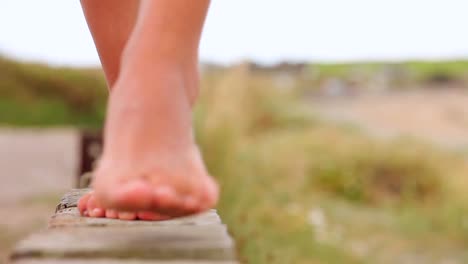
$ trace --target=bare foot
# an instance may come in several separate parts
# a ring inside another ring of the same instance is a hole
[[[216,204],[218,197],[218,186],[207,171],[193,137],[191,115],[194,95],[198,87],[196,73],[193,69],[189,70],[169,63],[158,65],[151,65],[151,71],[139,69],[130,74],[123,73],[112,90],[109,101],[105,130],[105,139],[103,156],[94,174],[93,188],[94,192],[82,198],[79,203],[80,212],[91,217],[105,217],[125,219],[162,220],[171,217],[187,215],[201,212],[211,208]]]

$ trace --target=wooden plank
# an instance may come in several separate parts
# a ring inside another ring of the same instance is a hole
[[[77,202],[82,195],[90,191],[89,189],[75,189],[66,194],[61,200],[49,223],[49,229],[32,235],[18,244],[12,255],[12,264],[89,264],[93,263],[110,264],[144,264],[148,263],[187,264],[232,264],[236,263],[233,241],[230,237],[215,210],[211,210],[205,213],[193,216],[164,221],[128,221],[100,218],[89,218],[80,216],[77,207]]]
[[[73,189],[63,196],[60,201],[56,208],[56,212],[69,208],[77,207],[78,202],[81,197],[85,194],[90,192],[92,190],[88,188],[84,188],[82,189]]]
[[[208,225],[204,226],[136,226],[129,228],[108,227],[104,228],[86,228],[52,229],[33,235],[18,244],[12,256],[13,259],[28,258],[74,258],[78,257],[86,259],[94,258],[141,259],[166,260],[176,259],[189,260],[235,260],[233,248],[233,242],[228,235],[225,227],[221,225]]]
[[[71,190],[62,197],[59,203],[56,208],[56,212],[69,208],[77,207],[78,202],[81,197],[85,194],[90,192],[92,190],[88,188],[84,188],[82,189],[73,189]]]

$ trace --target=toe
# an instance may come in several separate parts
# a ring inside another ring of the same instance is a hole
[[[115,219],[119,218],[118,217],[118,213],[117,211],[112,209],[108,209],[107,211],[106,209],[105,216],[106,218]]]
[[[95,200],[94,196],[92,196],[88,199],[87,206],[87,211],[90,217],[104,217],[105,215],[105,211],[102,207],[98,206],[96,199]]]
[[[102,208],[95,208],[93,209],[88,212],[90,217],[100,218],[105,216],[105,212],[107,212]]]
[[[138,212],[137,215],[138,219],[146,221],[161,221],[170,219],[170,217],[168,216],[162,215],[157,213],[151,212],[141,211],[143,212]]]
[[[122,220],[135,220],[137,218],[137,214],[133,212],[127,212],[121,211],[123,212],[118,212],[118,218]]]
[[[87,205],[88,201],[92,194],[91,192],[84,195],[79,199],[78,204],[77,206],[81,215],[85,215],[85,211],[87,215]]]

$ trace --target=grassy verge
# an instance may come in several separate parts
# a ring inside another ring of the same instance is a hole
[[[360,63],[338,64],[312,64],[310,70],[315,72],[318,77],[330,78],[330,77],[346,79],[360,78],[371,79],[380,73],[385,72],[388,74],[400,74],[401,78],[406,78],[408,82],[413,82],[430,81],[437,78],[445,78],[448,80],[465,80],[468,75],[468,61],[427,62],[417,61],[409,61],[407,62],[383,63]]]
[[[65,68],[53,68],[42,65],[35,64],[19,63],[0,57],[0,125],[33,126],[70,125],[85,127],[94,127],[101,126],[104,114],[105,102],[107,94],[105,82],[101,73],[96,70],[80,70]]]
[[[355,129],[325,122],[300,107],[293,95],[284,90],[274,89],[274,83],[240,70],[210,80],[212,86],[206,85],[196,117],[198,139],[211,172],[218,177],[223,189],[220,212],[238,242],[239,252],[246,263],[394,263],[396,257],[402,263],[420,257],[423,263],[436,263],[456,256],[457,261],[467,261],[463,248],[468,244],[467,227],[464,223],[468,212],[463,203],[464,176],[467,171],[465,157],[450,153],[407,139],[380,141],[367,137]]]

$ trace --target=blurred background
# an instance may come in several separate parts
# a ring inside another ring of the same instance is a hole
[[[388,1],[359,0],[351,1],[327,0],[255,1],[240,0],[236,1],[213,1],[201,46],[202,93],[194,117],[198,140],[211,173],[217,177],[223,188],[219,211],[236,240],[240,257],[246,263],[438,263],[445,264],[468,263],[468,207],[466,200],[468,181],[468,38],[466,32],[468,3],[462,0]],[[5,259],[14,243],[29,233],[45,226],[61,194],[73,186],[79,161],[78,149],[80,130],[101,128],[104,117],[107,93],[98,58],[78,1],[44,0],[40,1],[5,0],[0,7],[0,262]]]

